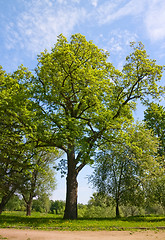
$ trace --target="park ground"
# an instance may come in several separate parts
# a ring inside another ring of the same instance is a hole
[[[0,239],[15,240],[67,240],[101,240],[133,240],[165,240],[165,231],[131,231],[92,231],[72,231],[74,232],[68,231],[51,231],[33,230],[7,229],[3,228],[5,229],[0,229]]]

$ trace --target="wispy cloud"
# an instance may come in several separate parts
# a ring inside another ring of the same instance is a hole
[[[27,50],[36,54],[45,48],[50,48],[56,41],[57,36],[61,33],[67,36],[71,33],[75,26],[83,19],[84,19],[85,11],[83,8],[77,8],[73,5],[68,6],[63,5],[59,7],[60,6],[54,2],[56,1],[48,0],[34,0],[30,1],[25,1],[27,11],[25,10],[19,14],[14,22],[9,23],[7,27],[7,47],[11,49],[11,48],[15,48],[18,43],[21,47]],[[57,0],[64,3],[65,0]]]
[[[126,1],[120,0],[116,0],[114,1],[107,1],[98,8],[98,20],[100,24],[110,23],[123,17],[130,15],[134,16],[134,17],[138,15],[144,11],[144,8],[146,0],[134,0]]]
[[[107,43],[107,47],[109,52],[110,52],[110,55],[116,63],[115,66],[120,70],[125,62],[126,55],[127,56],[131,49],[130,48],[130,42],[137,42],[138,40],[138,35],[127,30],[123,30],[117,29],[112,31],[109,34],[109,39]]]
[[[148,6],[148,10],[146,11],[145,22],[147,31],[150,38],[153,41],[161,40],[165,38],[165,1],[163,0],[152,0]]]
[[[133,20],[135,17],[139,17],[141,22],[141,25],[146,29],[146,33],[150,39],[152,41],[156,41],[165,39],[165,1],[163,0],[132,0],[128,1],[120,0],[115,0],[113,1],[107,1],[98,7],[97,12],[98,16],[97,14],[98,21],[101,25],[104,24],[110,24],[117,20],[121,19],[127,16],[131,16]]]
[[[104,25],[111,26],[115,21],[123,19],[128,16],[133,20],[138,16],[138,20],[146,30],[145,34],[147,34],[150,39],[154,41],[165,39],[165,4],[164,0],[107,0],[103,1],[95,0],[91,0],[85,5],[82,0],[17,0],[24,4],[24,8],[22,12],[18,12],[17,16],[14,20],[9,22],[6,28],[6,47],[9,49],[14,49],[18,47],[36,55],[45,48],[51,48],[56,41],[58,35],[62,33],[66,36],[68,36],[74,32],[77,26],[78,26],[83,22],[87,25],[91,24],[91,26],[99,24],[99,28]],[[111,37],[111,44],[115,47],[110,50],[112,51],[121,51],[122,44],[119,44],[119,35],[118,39]],[[126,28],[119,32],[125,35],[122,35],[121,39],[126,39],[129,31],[129,43],[131,40],[131,30]],[[132,31],[132,36],[135,36],[136,31]]]

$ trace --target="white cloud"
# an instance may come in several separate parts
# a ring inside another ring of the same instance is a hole
[[[98,3],[98,0],[91,0],[91,4],[95,7],[97,7]]]
[[[132,33],[127,30],[122,30],[116,29],[118,30],[111,31],[109,35],[111,36],[109,42],[108,40],[108,45],[110,49],[111,52],[115,53],[120,52],[118,53],[124,52],[122,51],[126,48],[124,47],[128,47],[130,46],[130,42],[131,42],[135,41],[136,43],[138,36],[134,33]]]
[[[56,41],[58,35],[62,33],[66,36],[68,36],[74,32],[76,27],[84,21],[86,25],[90,24],[91,26],[99,24],[101,25],[106,24],[111,24],[115,21],[118,20],[122,21],[122,17],[131,16],[133,19],[138,16],[143,28],[147,30],[146,32],[150,38],[154,41],[165,38],[165,1],[163,0],[106,0],[102,1],[94,0],[90,0],[90,2],[94,7],[93,11],[85,5],[83,5],[83,1],[79,0],[17,0],[24,4],[24,10],[18,14],[16,18],[8,23],[6,31],[6,47],[9,49],[14,49],[18,46],[22,49],[34,54],[38,53],[45,48],[50,49]],[[111,37],[111,42],[114,47],[110,50],[121,52],[122,45],[118,42],[120,38],[118,34],[118,38],[114,40]],[[124,28],[121,35],[121,39],[125,39],[128,37],[128,41],[130,42],[131,35],[128,36],[124,30]],[[137,32],[134,29],[133,32]]]
[[[62,33],[66,36],[70,35],[76,25],[84,19],[86,14],[84,8],[77,8],[74,6],[59,6],[52,0],[32,0],[30,1],[25,1],[26,7],[27,10],[20,13],[17,17],[15,21],[8,24],[7,31],[7,47],[11,49],[16,47],[19,44],[20,47],[34,53],[34,54],[38,53],[46,48],[48,49],[53,46],[56,41],[58,35]]]
[[[150,38],[153,41],[161,40],[165,38],[165,1],[163,0],[151,0],[150,3],[146,12],[145,21],[147,31]]]
[[[116,0],[112,1],[107,1],[98,8],[98,15],[99,23],[101,24],[110,23],[123,17],[130,15],[136,16],[143,12],[145,8],[146,0],[133,0],[127,1],[119,0]]]
[[[142,26],[142,27],[146,28],[146,32],[151,40],[152,41],[156,41],[165,39],[165,1],[163,0],[128,0],[109,0],[111,1],[106,1],[101,5],[97,8],[97,19],[100,24],[100,25],[109,23],[110,24],[115,21],[123,18],[127,16],[130,16],[134,18],[138,16],[141,22]]]

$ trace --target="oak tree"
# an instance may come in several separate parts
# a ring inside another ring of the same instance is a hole
[[[127,57],[125,66],[122,71],[117,70],[108,61],[109,53],[99,48],[91,41],[87,41],[81,34],[76,34],[71,36],[70,42],[62,34],[58,37],[57,42],[50,52],[44,51],[38,57],[38,65],[36,69],[36,73],[32,79],[33,90],[31,99],[35,106],[33,111],[35,115],[32,120],[34,124],[33,139],[37,144],[38,147],[47,146],[57,147],[65,152],[67,157],[67,182],[66,205],[64,218],[73,219],[77,219],[77,190],[78,186],[77,177],[86,164],[92,163],[92,157],[97,147],[98,143],[106,133],[113,138],[113,130],[121,127],[123,123],[132,118],[132,110],[135,109],[136,100],[140,99],[143,102],[147,101],[149,96],[157,98],[163,90],[155,84],[161,79],[163,67],[156,64],[155,60],[150,60],[142,44],[133,45],[133,52]]]

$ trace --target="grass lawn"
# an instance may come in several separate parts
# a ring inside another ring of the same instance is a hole
[[[125,217],[117,218],[104,218],[106,219],[98,218],[94,218],[88,219],[80,218],[77,220],[62,220],[62,216],[58,216],[53,214],[32,213],[32,216],[26,217],[24,212],[3,212],[0,216],[0,228],[20,228],[27,229],[25,228],[36,229],[50,230],[69,231],[89,231],[108,230],[106,231],[115,230],[130,230],[140,228],[140,229],[149,228],[154,229],[162,227],[165,229],[165,216],[141,216],[131,217],[123,218]]]

